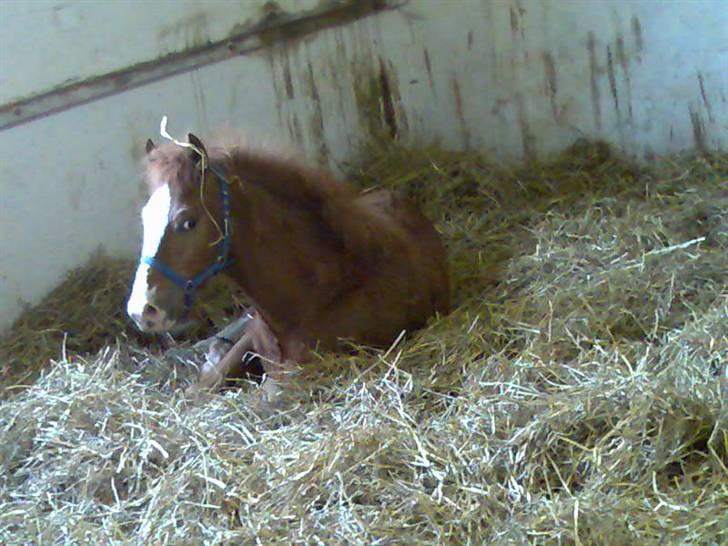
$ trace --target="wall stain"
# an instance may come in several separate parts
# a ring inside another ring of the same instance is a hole
[[[291,72],[290,60],[287,48],[282,50],[282,56],[283,80],[287,98],[292,100],[295,96]]]
[[[303,148],[305,145],[301,124],[298,116],[295,112],[291,115],[290,115],[287,121],[288,132],[291,139],[297,146]]]
[[[474,35],[472,30],[469,30],[467,34],[467,47],[468,51],[471,51],[474,43]]]
[[[597,64],[596,49],[596,42],[594,33],[590,31],[587,37],[587,45],[589,56],[590,76],[591,98],[596,131],[600,132],[602,127],[601,116],[600,94],[597,77],[599,69]]]
[[[290,139],[298,145],[300,145],[300,143],[296,141],[294,128],[293,125],[292,116],[289,116],[287,120],[287,126],[288,132]]]
[[[325,137],[325,131],[323,111],[319,92],[317,87],[312,64],[310,60],[307,63],[307,72],[305,76],[308,91],[313,103],[313,112],[311,122],[311,131],[317,143],[318,162],[322,165],[328,164],[329,152]]]
[[[525,103],[522,94],[518,93],[515,96],[515,102],[517,110],[518,122],[520,128],[523,151],[524,158],[528,161],[532,160],[536,158],[535,149],[535,138],[530,129],[526,112]]]
[[[621,67],[625,77],[627,98],[628,118],[630,122],[633,120],[633,113],[631,91],[631,77],[628,60],[625,47],[624,40],[621,34],[618,34],[616,42],[617,55],[617,59]]]
[[[465,149],[470,149],[470,145],[471,139],[470,134],[464,114],[462,96],[459,83],[456,77],[453,75],[451,82],[455,103],[456,113],[459,123],[461,131],[461,135]]]
[[[324,0],[320,2],[322,7],[329,3],[333,9],[316,15],[298,20],[293,24],[274,26],[269,26],[277,20],[284,19],[288,14],[282,10],[270,10],[258,24],[268,23],[269,27],[261,30],[258,34],[260,40],[263,45],[269,47],[277,44],[296,45],[303,41],[310,41],[320,32],[358,21],[365,17],[377,12],[396,8],[382,0],[345,0],[328,2]],[[233,30],[233,34],[246,30],[247,25],[236,25]]]
[[[699,152],[703,153],[707,150],[706,141],[706,133],[703,121],[699,113],[691,107],[689,109],[695,145]]]
[[[398,134],[399,138],[409,131],[409,123],[407,117],[407,111],[405,107],[399,90],[400,88],[396,70],[392,60],[387,60],[387,75],[392,96],[394,100],[395,112],[398,129]]]
[[[423,48],[423,55],[426,69],[428,77],[429,85],[434,95],[436,95],[436,92],[433,78],[431,61],[429,53],[427,48]]]
[[[525,8],[516,0],[515,5],[510,7],[510,25],[513,38],[518,38],[525,39],[525,27],[522,20],[526,12]]]
[[[495,116],[500,114],[502,109],[510,105],[511,104],[511,100],[507,98],[497,98],[494,102],[491,108],[490,113]]]
[[[518,15],[516,10],[514,6],[510,6],[510,26],[513,37],[517,37],[519,33],[519,26]]]
[[[300,146],[304,146],[304,138],[302,129],[300,121],[297,114],[295,112],[293,115],[294,141]]]
[[[699,72],[697,76],[701,95],[706,111],[707,111],[709,120],[713,123],[715,123],[715,119],[713,113],[712,108],[708,100],[704,85],[703,75]]]
[[[350,62],[352,77],[352,88],[356,110],[362,129],[369,135],[375,137],[381,135],[381,119],[379,103],[379,80],[373,65],[371,49],[371,38],[363,22],[354,24],[354,51]]]
[[[174,24],[161,27],[157,35],[158,45],[160,55],[164,55],[176,51],[192,49],[210,43],[208,18],[206,12],[197,12],[186,17]]]
[[[642,29],[641,24],[637,16],[633,16],[631,20],[631,26],[633,37],[635,42],[636,50],[639,53],[643,52],[644,44]]]
[[[552,54],[545,50],[542,54],[542,59],[544,67],[546,90],[551,106],[552,114],[555,120],[559,123],[561,123],[560,114],[556,100],[557,88],[557,75],[555,63]]]
[[[275,104],[279,126],[283,126],[282,103],[282,96],[283,90],[280,88],[277,75],[275,55],[275,51],[269,51],[264,55],[268,64],[271,76],[270,78],[273,88],[275,100]]]
[[[371,137],[378,138],[398,139],[407,128],[407,123],[399,89],[399,84],[392,62],[386,62],[380,57],[374,58],[370,50],[366,54],[362,54],[354,66],[353,74],[354,78],[353,85],[354,97],[358,113],[362,126]]]
[[[382,61],[381,56],[378,60],[379,64],[379,81],[381,92],[381,104],[383,121],[389,135],[395,141],[398,135],[398,131],[396,115],[390,82],[383,60]]]
[[[607,46],[606,50],[607,62],[607,72],[611,94],[612,94],[619,126],[621,126],[621,114],[618,95],[612,52],[610,46]]]

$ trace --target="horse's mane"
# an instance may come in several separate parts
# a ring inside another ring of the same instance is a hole
[[[339,183],[327,170],[308,165],[298,149],[281,145],[269,140],[252,138],[247,132],[224,128],[202,139],[209,157],[210,164],[240,178],[243,184],[250,183],[262,188],[278,199],[290,204],[307,205],[307,200],[312,206],[328,197],[356,195],[349,185]],[[172,142],[164,142],[152,150],[144,159],[145,179],[151,191],[161,184],[188,185],[197,183],[190,149],[182,147]]]

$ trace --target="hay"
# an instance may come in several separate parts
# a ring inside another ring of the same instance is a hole
[[[0,543],[50,543],[463,544],[722,544],[726,542],[728,491],[728,326],[728,157],[675,158],[647,171],[613,156],[605,145],[579,144],[551,162],[510,170],[476,155],[396,148],[370,150],[365,169],[352,168],[361,184],[378,183],[410,192],[437,221],[450,249],[457,309],[382,353],[361,348],[348,355],[321,355],[304,373],[284,412],[271,412],[251,404],[254,387],[244,386],[192,404],[180,395],[190,367],[176,348],[148,350],[131,338],[108,344],[114,328],[103,328],[105,348],[93,356],[76,356],[69,350],[29,388],[2,403],[0,449]],[[107,293],[112,302],[95,299],[70,315],[99,317],[98,308],[114,314],[121,293]]]

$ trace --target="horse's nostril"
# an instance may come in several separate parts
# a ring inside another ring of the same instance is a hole
[[[143,311],[143,316],[148,319],[156,317],[159,313],[159,309],[155,306],[151,304],[146,304]]]

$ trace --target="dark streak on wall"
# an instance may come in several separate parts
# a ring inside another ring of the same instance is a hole
[[[696,148],[703,154],[707,149],[706,142],[706,133],[703,121],[699,113],[690,106],[689,111],[693,132],[693,136]]]
[[[312,64],[310,59],[307,64],[306,84],[308,88],[308,91],[313,103],[313,113],[311,123],[312,134],[316,140],[318,157],[319,162],[323,165],[327,163],[329,154],[328,147],[326,142],[325,133],[323,109],[319,92],[317,87]]]
[[[610,89],[614,103],[618,122],[621,126],[621,117],[618,93],[612,53],[610,46],[607,46],[606,50],[607,66],[607,72]]]
[[[715,120],[710,102],[708,100],[704,84],[703,75],[700,73],[698,73],[697,78],[698,78],[699,86],[701,97],[710,121],[714,124]]]
[[[637,52],[640,53],[643,51],[644,45],[643,35],[640,20],[634,15],[631,20],[631,26]]]
[[[601,116],[601,112],[600,93],[598,83],[598,73],[599,69],[597,64],[596,49],[596,42],[594,33],[590,31],[587,37],[587,46],[589,58],[590,76],[591,99],[596,133],[600,132],[602,127]]]
[[[618,34],[616,42],[617,58],[623,72],[626,86],[627,100],[628,118],[631,123],[633,119],[633,113],[631,93],[631,78],[628,59],[623,38],[621,34]]]
[[[470,149],[470,132],[464,114],[462,96],[459,83],[456,77],[454,75],[451,82],[455,103],[456,115],[460,126],[462,139],[465,149]]]
[[[279,86],[276,68],[275,56],[275,52],[271,51],[266,57],[270,72],[275,99],[275,104],[279,127],[283,125],[282,105],[281,90]]]
[[[555,63],[552,54],[545,50],[542,54],[542,59],[544,67],[546,90],[551,106],[552,113],[554,120],[560,123],[560,113],[556,102],[557,86],[557,75]]]
[[[423,55],[426,69],[429,83],[429,84],[434,96],[436,93],[435,87],[433,79],[432,66],[430,56],[427,48],[423,48]]]
[[[518,36],[519,30],[519,25],[518,16],[515,7],[511,5],[510,10],[510,25],[512,36],[514,37]]]
[[[524,99],[521,93],[517,93],[515,96],[515,100],[523,150],[524,159],[531,160],[535,159],[536,155],[534,146],[535,144],[535,138],[531,132]]]
[[[293,99],[295,96],[291,71],[289,54],[287,49],[282,50],[283,63],[282,61],[284,87],[286,91],[286,95],[288,99]]]
[[[303,146],[304,140],[303,133],[300,121],[297,114],[293,113],[293,138],[297,145]]]
[[[388,133],[392,139],[396,139],[398,135],[397,121],[390,82],[383,60],[379,57],[379,80],[381,92],[382,117]]]

